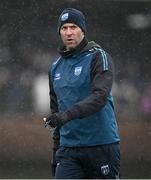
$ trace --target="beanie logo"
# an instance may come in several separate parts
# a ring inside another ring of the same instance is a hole
[[[68,19],[69,13],[66,13],[61,16],[61,20],[64,21]]]

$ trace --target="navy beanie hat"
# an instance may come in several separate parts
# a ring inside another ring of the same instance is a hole
[[[82,29],[83,32],[86,33],[86,26],[85,17],[82,12],[76,9],[72,8],[68,8],[64,10],[61,14],[58,21],[58,32],[60,35],[60,29],[63,24],[67,23],[71,23],[75,24]]]

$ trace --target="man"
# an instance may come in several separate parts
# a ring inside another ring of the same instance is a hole
[[[60,15],[58,23],[58,32],[63,44],[63,45],[59,47],[60,58],[52,64],[49,73],[50,101],[52,114],[46,119],[46,123],[55,129],[53,137],[54,142],[53,155],[53,168],[55,171],[55,179],[83,179],[87,178],[110,179],[114,179],[119,177],[120,161],[120,153],[119,142],[120,140],[114,111],[114,107],[112,93],[111,91],[113,79],[113,66],[111,57],[97,44],[94,41],[88,42],[86,35],[86,24],[84,14],[76,9],[71,8],[67,8]]]

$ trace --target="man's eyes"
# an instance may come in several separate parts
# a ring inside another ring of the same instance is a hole
[[[64,31],[68,29],[72,29],[73,30],[77,28],[77,26],[72,26],[68,27],[63,27],[60,29],[64,30]]]
[[[69,28],[74,29],[78,28],[76,27],[78,26],[72,26]]]

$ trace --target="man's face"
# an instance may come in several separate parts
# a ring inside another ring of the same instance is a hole
[[[67,49],[71,49],[74,48],[79,45],[83,38],[84,38],[84,34],[82,30],[76,25],[72,23],[66,23],[61,27],[60,31],[60,35],[63,42]]]

